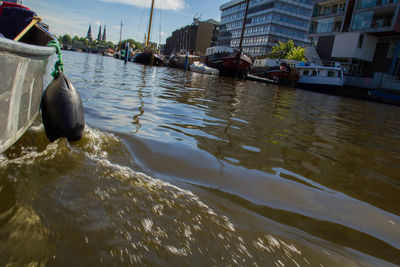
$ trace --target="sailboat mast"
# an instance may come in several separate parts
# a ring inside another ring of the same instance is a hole
[[[244,35],[247,18],[249,6],[250,0],[247,0],[246,5],[246,7],[243,21],[239,45],[239,52],[237,61],[236,78],[238,77],[240,65],[241,57],[243,48],[242,47],[243,37]]]
[[[121,50],[122,45],[121,41],[123,40],[121,40],[122,34],[122,28],[123,24],[121,19],[120,30],[120,35],[119,46],[119,50]]]
[[[154,0],[152,0],[151,8],[150,13],[150,18],[148,31],[146,43],[146,47],[149,47],[150,39],[150,35],[152,23],[152,19],[154,6]]]
[[[242,49],[242,43],[245,30],[246,23],[248,12],[249,4],[250,0],[247,0],[246,6],[245,13],[243,21],[241,33],[239,47],[240,53]]]

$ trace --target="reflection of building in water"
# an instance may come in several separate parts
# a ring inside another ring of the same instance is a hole
[[[163,96],[185,108],[182,116],[168,125],[170,129],[194,139],[198,148],[214,156],[221,164],[222,168],[228,163],[246,168],[273,173],[272,168],[279,167],[307,178],[327,187],[344,193],[380,207],[393,207],[389,198],[382,199],[386,192],[393,192],[389,185],[397,178],[395,173],[400,171],[400,161],[393,157],[398,153],[396,138],[391,139],[385,136],[391,132],[390,128],[385,128],[386,123],[393,126],[394,115],[382,114],[376,106],[360,101],[282,87],[249,82],[242,82],[224,78],[194,79],[199,74],[193,74],[192,78],[185,81],[184,88],[173,89]],[[399,162],[398,166],[392,166],[395,162]],[[294,179],[289,177],[281,176],[286,179]]]
[[[199,108],[205,112],[201,123],[196,125],[197,133],[191,135],[197,142],[198,147],[212,154],[219,160],[227,159],[235,161],[240,165],[250,168],[261,169],[268,169],[275,166],[268,163],[270,158],[282,158],[281,152],[276,152],[271,156],[271,146],[276,147],[282,140],[283,136],[287,134],[285,127],[278,127],[277,123],[271,121],[279,120],[283,122],[290,113],[295,90],[278,87],[270,87],[263,84],[239,82],[233,83],[231,79],[224,81],[219,78],[214,79],[192,79],[186,86],[192,88],[208,88],[204,90],[190,90],[177,96],[177,101]],[[187,129],[194,126],[181,124],[180,127]]]

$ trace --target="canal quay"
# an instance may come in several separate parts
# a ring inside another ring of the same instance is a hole
[[[20,140],[0,156],[0,266],[133,266],[142,265],[165,266],[228,266],[400,266],[400,110],[398,106],[250,81],[202,74],[178,69],[147,66],[92,54],[63,51],[64,66],[67,75],[81,96],[85,112],[86,125],[83,138],[77,142],[69,142],[63,138],[51,143],[46,139],[40,116]]]

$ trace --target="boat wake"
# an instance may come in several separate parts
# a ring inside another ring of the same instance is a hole
[[[30,128],[23,138],[0,157],[0,241],[0,265],[14,264],[18,265],[47,264],[60,266],[83,265],[141,264],[158,265],[190,264],[195,262],[201,265],[208,264],[247,265],[251,264],[282,265],[330,264],[337,266],[362,265],[368,258],[370,263],[390,265],[386,262],[349,250],[340,250],[337,245],[324,243],[309,235],[291,230],[284,234],[279,234],[272,231],[251,231],[236,222],[217,209],[212,208],[192,192],[144,174],[132,156],[129,148],[117,136],[87,127],[82,140],[70,144],[64,138],[51,143],[46,139],[43,128],[37,125]],[[310,213],[310,217],[319,217],[310,211],[321,208],[329,208],[326,203],[316,203],[318,194],[314,191],[307,190],[308,184],[295,187],[297,193],[310,201],[302,201],[304,214]],[[282,180],[279,175],[286,171],[276,168],[277,174],[264,187],[273,198],[274,180]],[[355,201],[342,203],[352,213],[364,206]],[[392,237],[380,237],[397,247],[398,240],[392,230]],[[321,194],[336,194],[308,181],[302,181],[318,188]],[[376,212],[376,221],[390,215]],[[248,190],[256,190],[255,186],[246,183]],[[256,208],[252,209],[253,204],[249,203],[249,210],[260,213]],[[264,207],[273,205],[272,198],[270,203],[262,202]],[[220,184],[218,190],[224,192],[224,184]],[[396,228],[397,218],[392,218]],[[387,234],[382,228],[381,236]],[[320,256],[321,249],[327,253]],[[333,219],[327,215],[324,219]],[[279,218],[271,218],[279,222]],[[278,192],[283,190],[281,185]]]

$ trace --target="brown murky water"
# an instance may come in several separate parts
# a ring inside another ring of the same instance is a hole
[[[0,157],[0,266],[81,266],[182,265],[205,266],[213,265],[276,266],[400,266],[400,107],[320,94],[307,91],[211,76],[171,69],[147,67],[94,55],[64,52],[66,72],[80,92],[85,108],[87,127],[83,140],[72,144],[63,139],[51,144],[47,141],[39,118],[18,143]]]

